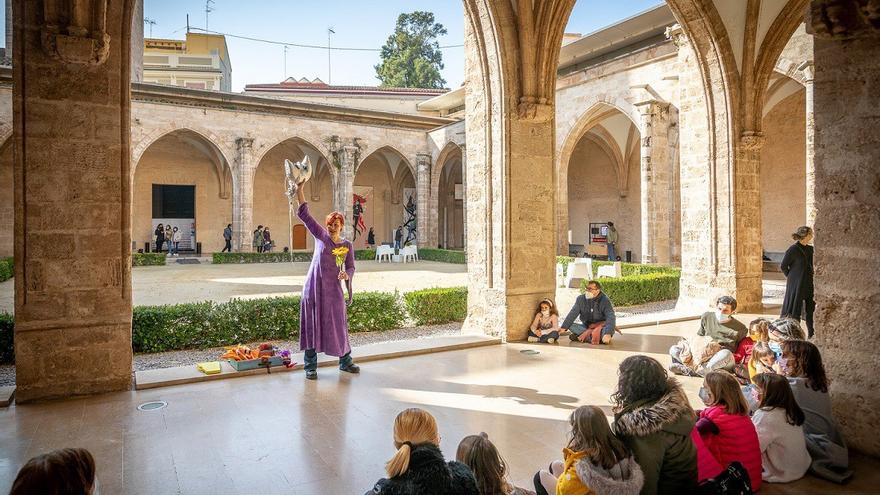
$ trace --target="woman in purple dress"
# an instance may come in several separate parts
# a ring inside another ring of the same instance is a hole
[[[351,373],[359,373],[360,369],[352,360],[348,332],[346,305],[351,303],[352,287],[351,282],[355,270],[353,245],[341,237],[344,217],[336,211],[326,217],[326,229],[311,216],[302,187],[297,188],[298,216],[315,239],[315,250],[302,292],[300,320],[300,348],[305,352],[304,365],[307,379],[317,379],[317,353],[322,351],[326,354],[339,357],[339,370]],[[348,249],[344,264],[344,272],[336,266],[336,256],[330,251],[342,246]],[[345,300],[340,281],[345,281],[348,291],[348,301]]]

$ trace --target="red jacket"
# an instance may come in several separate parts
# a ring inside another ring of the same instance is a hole
[[[746,336],[739,343],[734,354],[735,362],[738,364],[743,364],[747,363],[751,356],[755,343],[750,337]]]
[[[727,414],[725,406],[711,406],[698,413],[699,418],[697,427],[706,446],[716,460],[724,467],[735,461],[740,462],[746,469],[750,478],[753,491],[758,491],[761,485],[762,477],[762,459],[759,441],[755,427],[748,415],[739,415]]]

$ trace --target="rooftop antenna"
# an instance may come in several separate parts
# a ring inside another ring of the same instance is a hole
[[[186,24],[186,31],[188,35],[190,32],[190,28],[189,15],[187,12],[186,19],[187,23]]]
[[[289,49],[289,45],[283,45],[283,64],[284,70],[283,79],[286,80],[287,78],[287,54]]]
[[[149,25],[149,37],[152,38],[152,27],[158,23],[154,19],[145,17],[144,19],[144,23],[148,25]]]
[[[209,13],[215,10],[210,6],[214,3],[214,0],[206,0],[205,6],[206,24],[205,31],[208,32],[208,21]]]
[[[332,80],[331,63],[331,34],[335,34],[335,29],[331,26],[327,28],[328,38],[328,46],[327,44],[328,52],[328,79],[327,84],[330,85]]]

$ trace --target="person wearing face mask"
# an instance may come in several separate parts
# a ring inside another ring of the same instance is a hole
[[[561,326],[561,333],[571,331],[570,340],[584,342],[588,340],[593,344],[610,344],[616,328],[616,319],[614,309],[610,300],[601,290],[601,285],[598,281],[592,280],[587,283],[586,292],[580,295]],[[581,323],[574,323],[579,316]]]
[[[528,333],[528,341],[554,344],[558,341],[559,335],[558,312],[552,300],[547,298],[540,301],[533,321]]]
[[[733,317],[737,304],[736,299],[730,296],[721,296],[716,301],[715,310],[702,315],[697,337],[693,339],[683,339],[677,344],[672,346],[669,352],[673,362],[669,369],[675,374],[694,376],[701,376],[710,371],[718,369],[733,371],[735,364],[734,352],[738,344],[748,333],[748,329],[744,324]]]
[[[807,226],[801,226],[791,235],[795,243],[786,251],[780,266],[781,270],[786,277],[786,288],[781,313],[781,317],[790,317],[800,320],[802,315],[805,319],[809,338],[813,337],[814,332],[813,323],[813,315],[815,308],[813,274],[813,246],[809,245],[813,237],[813,230]]]

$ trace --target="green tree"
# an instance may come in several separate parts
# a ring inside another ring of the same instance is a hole
[[[412,13],[399,15],[394,33],[390,36],[381,51],[381,63],[375,66],[381,85],[386,87],[443,88],[446,82],[441,76],[440,71],[444,67],[437,37],[448,33],[443,25],[435,22],[433,12],[416,11]]]

